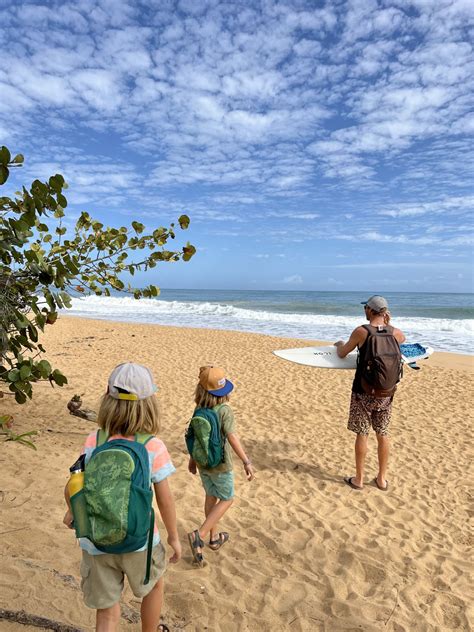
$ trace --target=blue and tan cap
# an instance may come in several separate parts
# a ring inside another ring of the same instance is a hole
[[[108,394],[112,397],[116,399],[128,401],[136,401],[145,399],[152,396],[157,390],[151,371],[146,367],[137,363],[126,362],[115,367],[110,376],[108,382]]]
[[[211,394],[219,397],[227,395],[234,389],[233,384],[226,378],[224,370],[221,367],[207,366],[205,367],[200,367],[199,382],[204,389]]]

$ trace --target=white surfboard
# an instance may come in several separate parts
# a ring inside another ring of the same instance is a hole
[[[340,369],[355,369],[357,361],[357,351],[350,352],[345,358],[340,358],[334,345],[328,346],[304,347],[291,349],[277,350],[272,353],[283,359],[299,364],[321,368]],[[413,364],[420,360],[428,358],[434,351],[431,347],[418,343],[413,344],[402,344],[401,347],[403,361],[408,364]]]

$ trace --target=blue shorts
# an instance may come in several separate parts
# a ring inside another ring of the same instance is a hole
[[[215,497],[221,500],[231,500],[234,496],[234,478],[233,471],[223,472],[216,472],[201,470],[199,470],[200,476],[206,495]]]

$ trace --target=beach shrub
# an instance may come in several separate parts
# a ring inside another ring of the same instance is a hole
[[[146,233],[144,224],[132,220],[131,226],[107,227],[95,220],[86,212],[81,213],[74,226],[65,221],[65,210],[68,204],[65,192],[67,185],[62,175],[56,173],[46,181],[34,180],[29,189],[24,186],[13,197],[0,197],[0,398],[8,394],[13,396],[20,405],[32,397],[33,383],[43,379],[61,387],[68,379],[43,357],[45,350],[39,341],[39,332],[49,325],[54,325],[59,310],[70,307],[72,296],[91,294],[109,296],[113,290],[128,293],[136,299],[158,296],[159,290],[154,284],[141,289],[133,287],[122,280],[125,275],[153,268],[160,262],[189,261],[196,251],[190,243],[178,250],[167,250],[166,245],[169,240],[175,239],[175,223]],[[20,154],[13,157],[4,145],[0,150],[0,186],[7,182],[11,170],[22,166],[25,158]],[[191,221],[185,214],[178,219],[179,228],[185,230]]]

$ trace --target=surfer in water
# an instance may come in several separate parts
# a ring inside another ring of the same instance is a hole
[[[362,490],[364,483],[364,469],[368,443],[368,438],[370,427],[374,429],[378,443],[378,460],[379,470],[374,482],[379,489],[385,492],[388,488],[388,482],[386,478],[386,472],[389,453],[389,445],[388,428],[391,417],[393,394],[386,396],[375,396],[366,392],[362,386],[361,379],[362,364],[358,364],[353,382],[348,423],[348,429],[356,433],[355,448],[356,475],[344,478],[345,483],[355,490]],[[390,326],[390,314],[387,301],[384,297],[376,295],[363,302],[366,318],[369,322],[370,333],[385,332],[391,334],[399,344],[405,342],[405,336],[400,330]],[[351,334],[348,342],[339,341],[335,343],[339,357],[344,358],[357,347],[362,356],[369,333],[365,326],[359,326]]]

